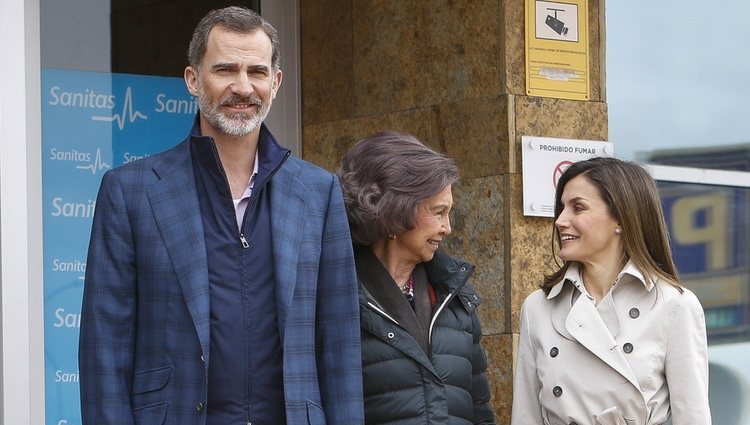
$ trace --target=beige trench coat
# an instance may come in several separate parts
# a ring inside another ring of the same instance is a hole
[[[681,293],[663,280],[647,286],[642,274],[629,262],[607,296],[597,305],[586,295],[577,265],[571,265],[563,281],[554,286],[547,296],[541,289],[531,294],[522,305],[520,338],[514,383],[511,425],[654,425],[666,422],[671,410],[673,425],[709,425],[707,342],[703,310],[695,295],[686,289]]]

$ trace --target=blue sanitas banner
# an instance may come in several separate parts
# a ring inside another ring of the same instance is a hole
[[[81,303],[86,265],[86,255],[97,191],[103,173],[112,168],[166,149],[176,144],[186,136],[198,109],[196,101],[187,91],[181,78],[145,76],[48,69],[42,69],[43,244],[44,251],[45,367],[46,419],[47,425],[80,425],[77,351]]]

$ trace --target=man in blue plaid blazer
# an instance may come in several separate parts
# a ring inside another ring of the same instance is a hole
[[[105,174],[99,190],[89,249],[83,302],[79,354],[82,419],[85,425],[148,424],[210,425],[321,424],[355,425],[363,423],[360,344],[356,278],[351,241],[339,183],[333,174],[289,155],[262,123],[281,82],[276,31],[258,15],[244,8],[232,7],[210,12],[196,27],[184,79],[190,92],[199,98],[200,111],[188,138],[169,151],[121,166]]]

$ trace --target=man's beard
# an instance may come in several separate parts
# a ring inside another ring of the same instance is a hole
[[[260,98],[251,96],[247,97],[233,96],[219,100],[218,102],[212,103],[207,99],[201,90],[199,97],[200,110],[209,122],[217,129],[228,135],[238,137],[244,136],[253,132],[264,120],[270,110],[272,101],[269,97],[268,103],[263,103]],[[221,111],[221,107],[236,104],[254,105],[258,107],[254,113],[238,112],[231,114],[226,114]]]

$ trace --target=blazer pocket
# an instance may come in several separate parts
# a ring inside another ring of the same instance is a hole
[[[309,425],[325,425],[326,423],[325,415],[322,407],[310,400],[307,400],[307,416]]]
[[[167,408],[167,403],[160,403],[158,404],[149,405],[133,409],[134,425],[162,425],[165,423]]]
[[[166,366],[160,368],[139,372],[135,375],[132,390],[133,394],[139,394],[158,390],[164,388],[168,382],[171,374],[172,366]]]

